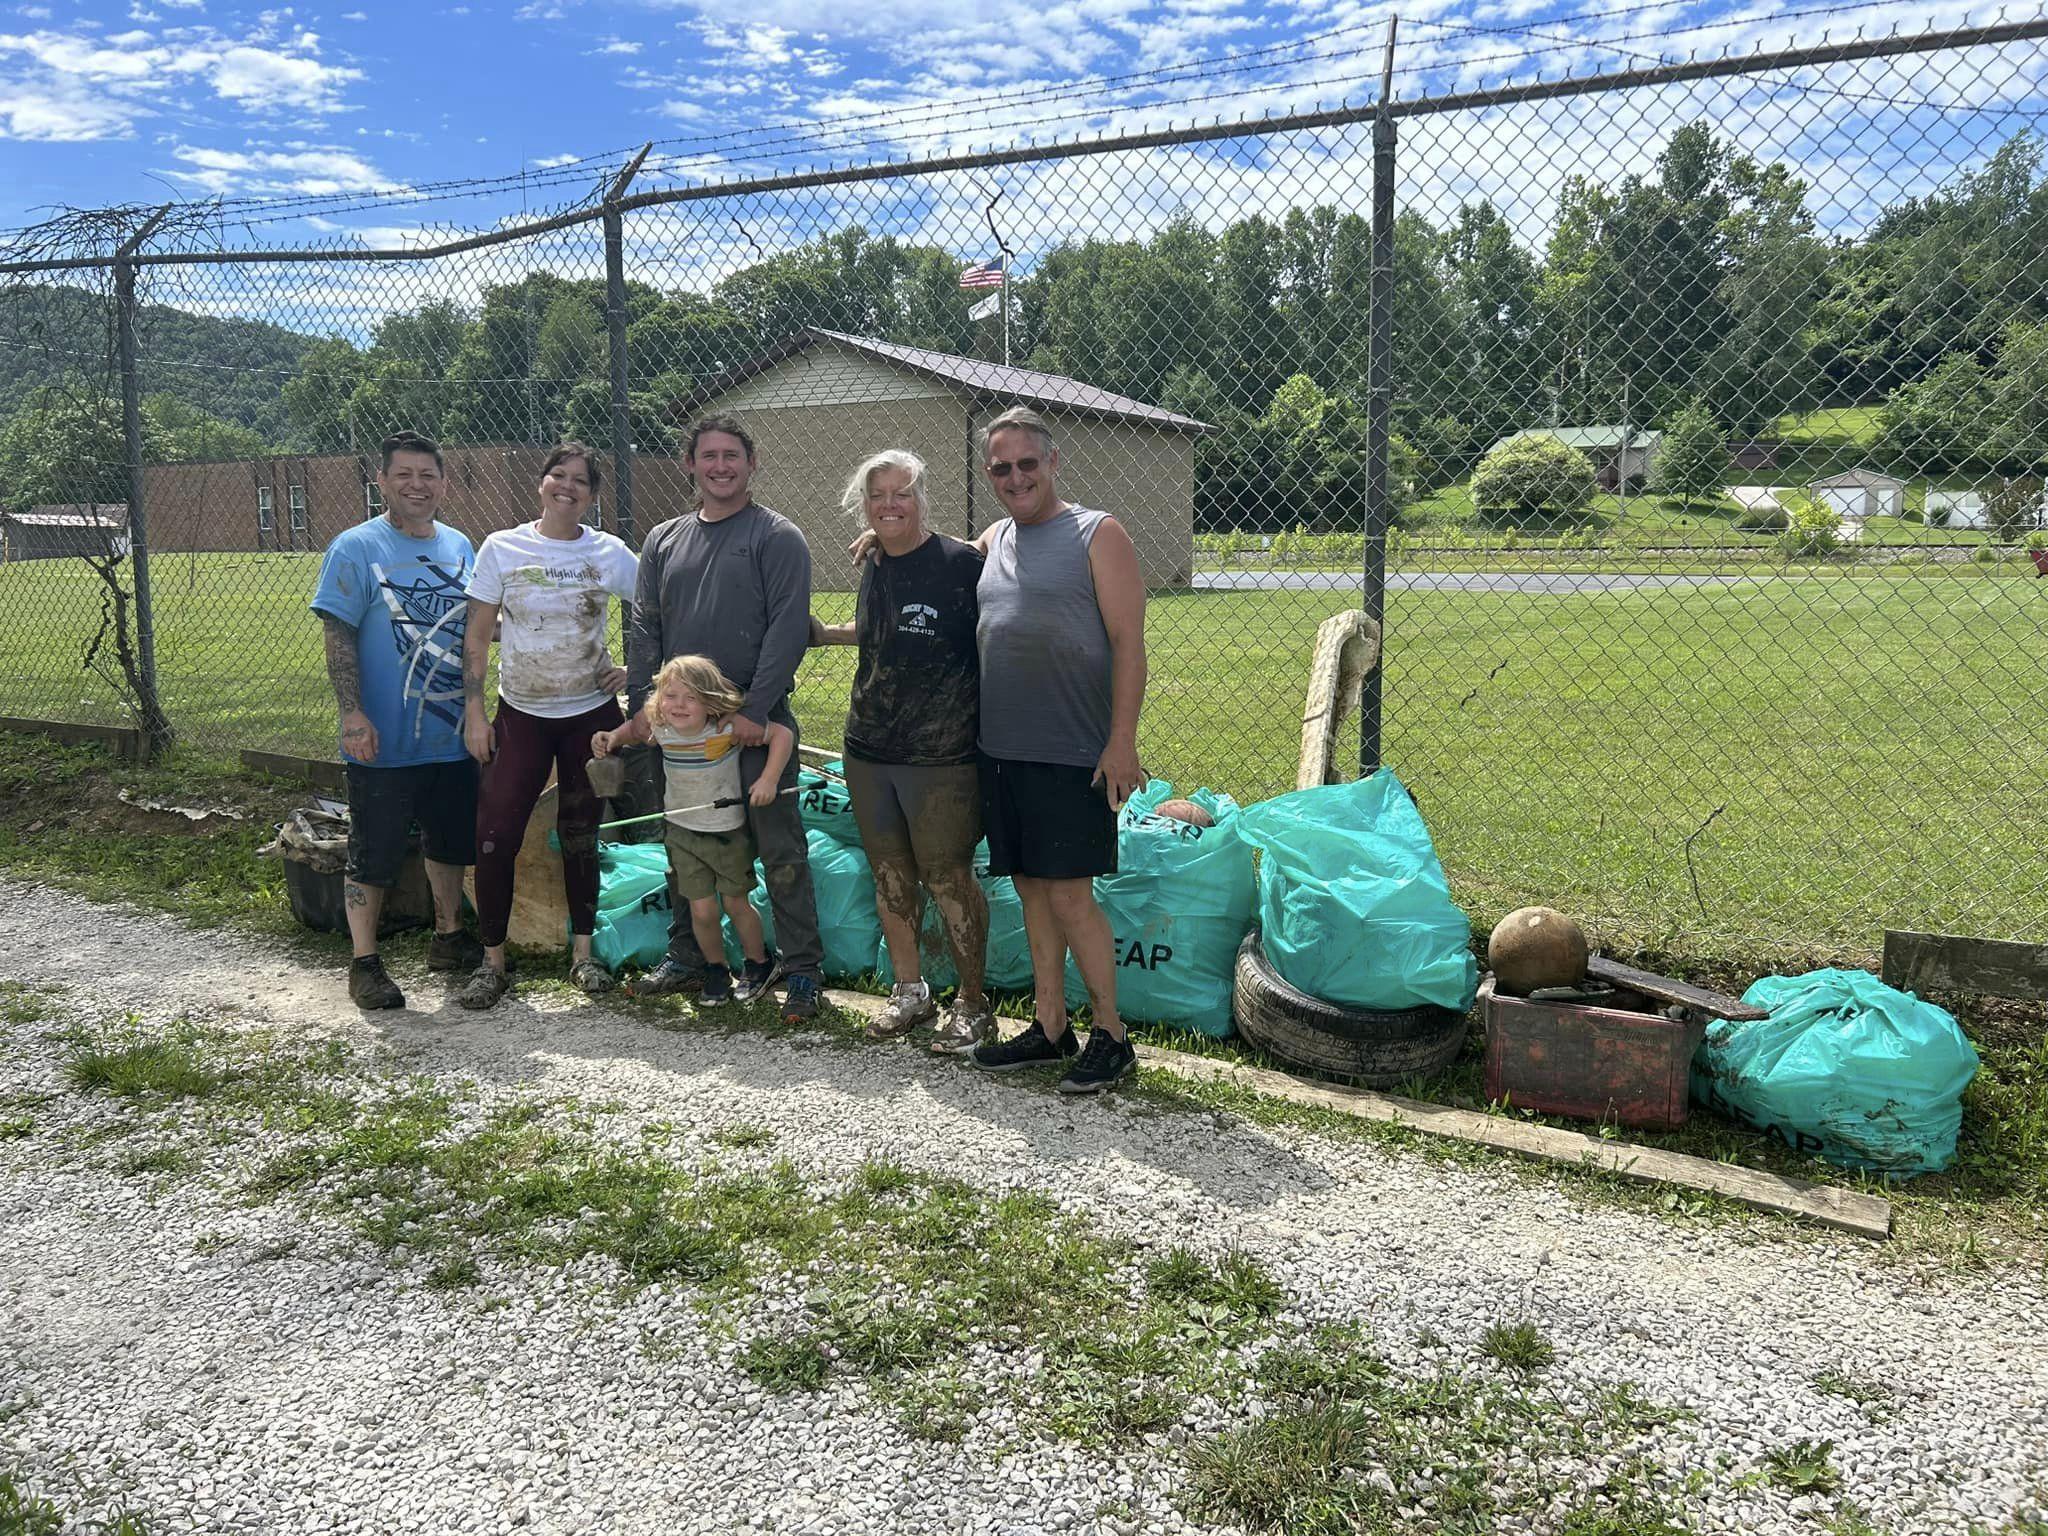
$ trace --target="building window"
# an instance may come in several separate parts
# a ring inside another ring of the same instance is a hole
[[[379,486],[373,481],[364,482],[365,521],[374,520],[383,514],[384,507]]]
[[[288,500],[291,531],[296,535],[303,535],[307,530],[307,510],[304,486],[295,484],[288,487]]]
[[[275,534],[274,498],[272,488],[260,486],[257,490],[257,506],[259,534]]]

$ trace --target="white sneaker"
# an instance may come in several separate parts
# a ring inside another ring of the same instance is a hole
[[[865,1033],[869,1039],[883,1039],[896,1037],[937,1016],[937,1006],[931,995],[929,984],[921,980],[916,982],[898,983],[894,986],[889,1002],[878,1015],[868,1023]]]
[[[965,1055],[980,1044],[994,1041],[999,1033],[993,1014],[984,1009],[973,1012],[965,1011],[957,1003],[948,1010],[945,1020],[936,1027],[931,1047],[934,1053],[944,1055]]]

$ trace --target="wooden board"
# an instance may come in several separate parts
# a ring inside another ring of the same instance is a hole
[[[1638,1181],[1672,1184],[1710,1192],[1752,1207],[1783,1214],[1880,1242],[1890,1237],[1890,1203],[1883,1198],[1547,1126],[1390,1096],[1339,1084],[1309,1082],[1284,1073],[1139,1046],[1140,1061],[1192,1080],[1229,1082],[1293,1102],[1319,1106],[1364,1119],[1402,1124],[1424,1133],[1486,1146],[1511,1155],[1593,1168]]]
[[[40,735],[69,744],[107,745],[122,760],[139,763],[148,761],[146,737],[136,728],[52,721],[20,717],[0,717],[0,730]]]
[[[1903,931],[1885,931],[1881,977],[1889,986],[1918,993],[1945,991],[2023,1000],[2048,1000],[2048,945]]]
[[[245,769],[309,783],[317,787],[339,793],[345,793],[347,786],[345,767],[340,761],[245,749],[240,752],[240,762]]]
[[[1761,1020],[1769,1016],[1768,1011],[1745,1004],[1732,996],[1595,955],[1588,960],[1587,976],[1666,1002],[1679,1004],[1725,1019],[1741,1021]]]
[[[1303,715],[1296,789],[1320,786],[1340,778],[1335,751],[1337,733],[1342,722],[1359,707],[1363,678],[1377,666],[1380,652],[1380,629],[1359,610],[1348,610],[1325,619],[1318,627]]]
[[[1755,1208],[1788,1215],[1878,1242],[1890,1238],[1891,1207],[1886,1200],[1856,1192],[1570,1131],[1382,1094],[1340,1084],[1308,1081],[1289,1074],[1142,1045],[1137,1048],[1141,1063],[1190,1080],[1231,1083],[1292,1102],[1326,1108],[1363,1119],[1402,1124],[1423,1133],[1483,1145],[1513,1156],[1601,1169],[1634,1180],[1707,1191]],[[828,991],[830,1001],[851,1013],[872,1018],[887,999],[836,988]]]

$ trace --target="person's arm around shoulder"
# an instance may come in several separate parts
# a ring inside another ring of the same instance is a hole
[[[858,644],[856,624],[850,621],[837,624],[826,624],[814,614],[809,617],[809,645],[813,648],[835,645]]]
[[[1112,651],[1111,719],[1108,743],[1098,762],[1095,779],[1105,785],[1112,804],[1118,807],[1146,782],[1137,751],[1137,730],[1147,678],[1145,643],[1145,594],[1136,549],[1126,530],[1112,517],[1105,517],[1097,527],[1090,544],[1090,567],[1099,608]]]
[[[628,709],[637,715],[655,673],[663,660],[661,634],[661,589],[666,561],[667,540],[664,532],[669,525],[664,522],[648,536],[638,560],[632,612],[626,627]]]
[[[636,594],[638,559],[629,546],[615,535],[607,534],[605,569],[607,591],[618,598],[624,610],[622,626],[629,634],[633,616],[633,600]],[[628,682],[628,668],[611,662],[608,642],[603,651],[597,681],[600,691],[615,696]]]
[[[312,608],[322,622],[326,667],[336,701],[340,744],[346,756],[360,763],[374,764],[379,748],[378,731],[362,709],[359,627],[373,605],[368,566],[355,551],[355,541],[344,536],[331,543],[324,555]]]
[[[788,728],[776,722],[769,722],[766,727],[767,757],[763,770],[749,789],[748,799],[753,806],[766,806],[774,801],[779,791],[779,781],[794,749],[795,736]]]

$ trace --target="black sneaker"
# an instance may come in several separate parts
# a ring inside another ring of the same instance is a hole
[[[1059,1093],[1071,1095],[1091,1094],[1105,1091],[1135,1071],[1137,1062],[1134,1049],[1127,1040],[1112,1039],[1103,1028],[1091,1029],[1087,1044],[1078,1061],[1058,1085]]]
[[[627,983],[625,989],[629,996],[640,997],[664,995],[693,990],[702,983],[702,969],[697,966],[686,965],[666,956],[654,969]]]
[[[471,972],[484,958],[484,948],[479,940],[465,929],[458,929],[448,933],[436,932],[431,939],[427,954],[427,967],[430,971],[445,972]]]
[[[352,958],[348,975],[349,996],[360,1009],[368,1011],[403,1008],[406,1002],[402,991],[389,976],[379,955]]]
[[[788,977],[781,1017],[785,1023],[808,1022],[817,1016],[821,1002],[821,989],[817,980],[809,975],[798,974]]]
[[[1041,1022],[1035,1019],[1026,1030],[1009,1039],[976,1046],[969,1054],[969,1058],[976,1067],[986,1071],[1005,1072],[1064,1062],[1076,1056],[1080,1050],[1070,1026],[1056,1041],[1049,1039]]]
[[[768,992],[783,973],[778,957],[771,955],[760,961],[745,960],[741,974],[735,985],[734,996],[739,1003],[748,1004]]]
[[[702,973],[702,988],[699,1006],[706,1007],[722,1006],[733,1001],[734,993],[730,971],[723,965],[706,965]]]

